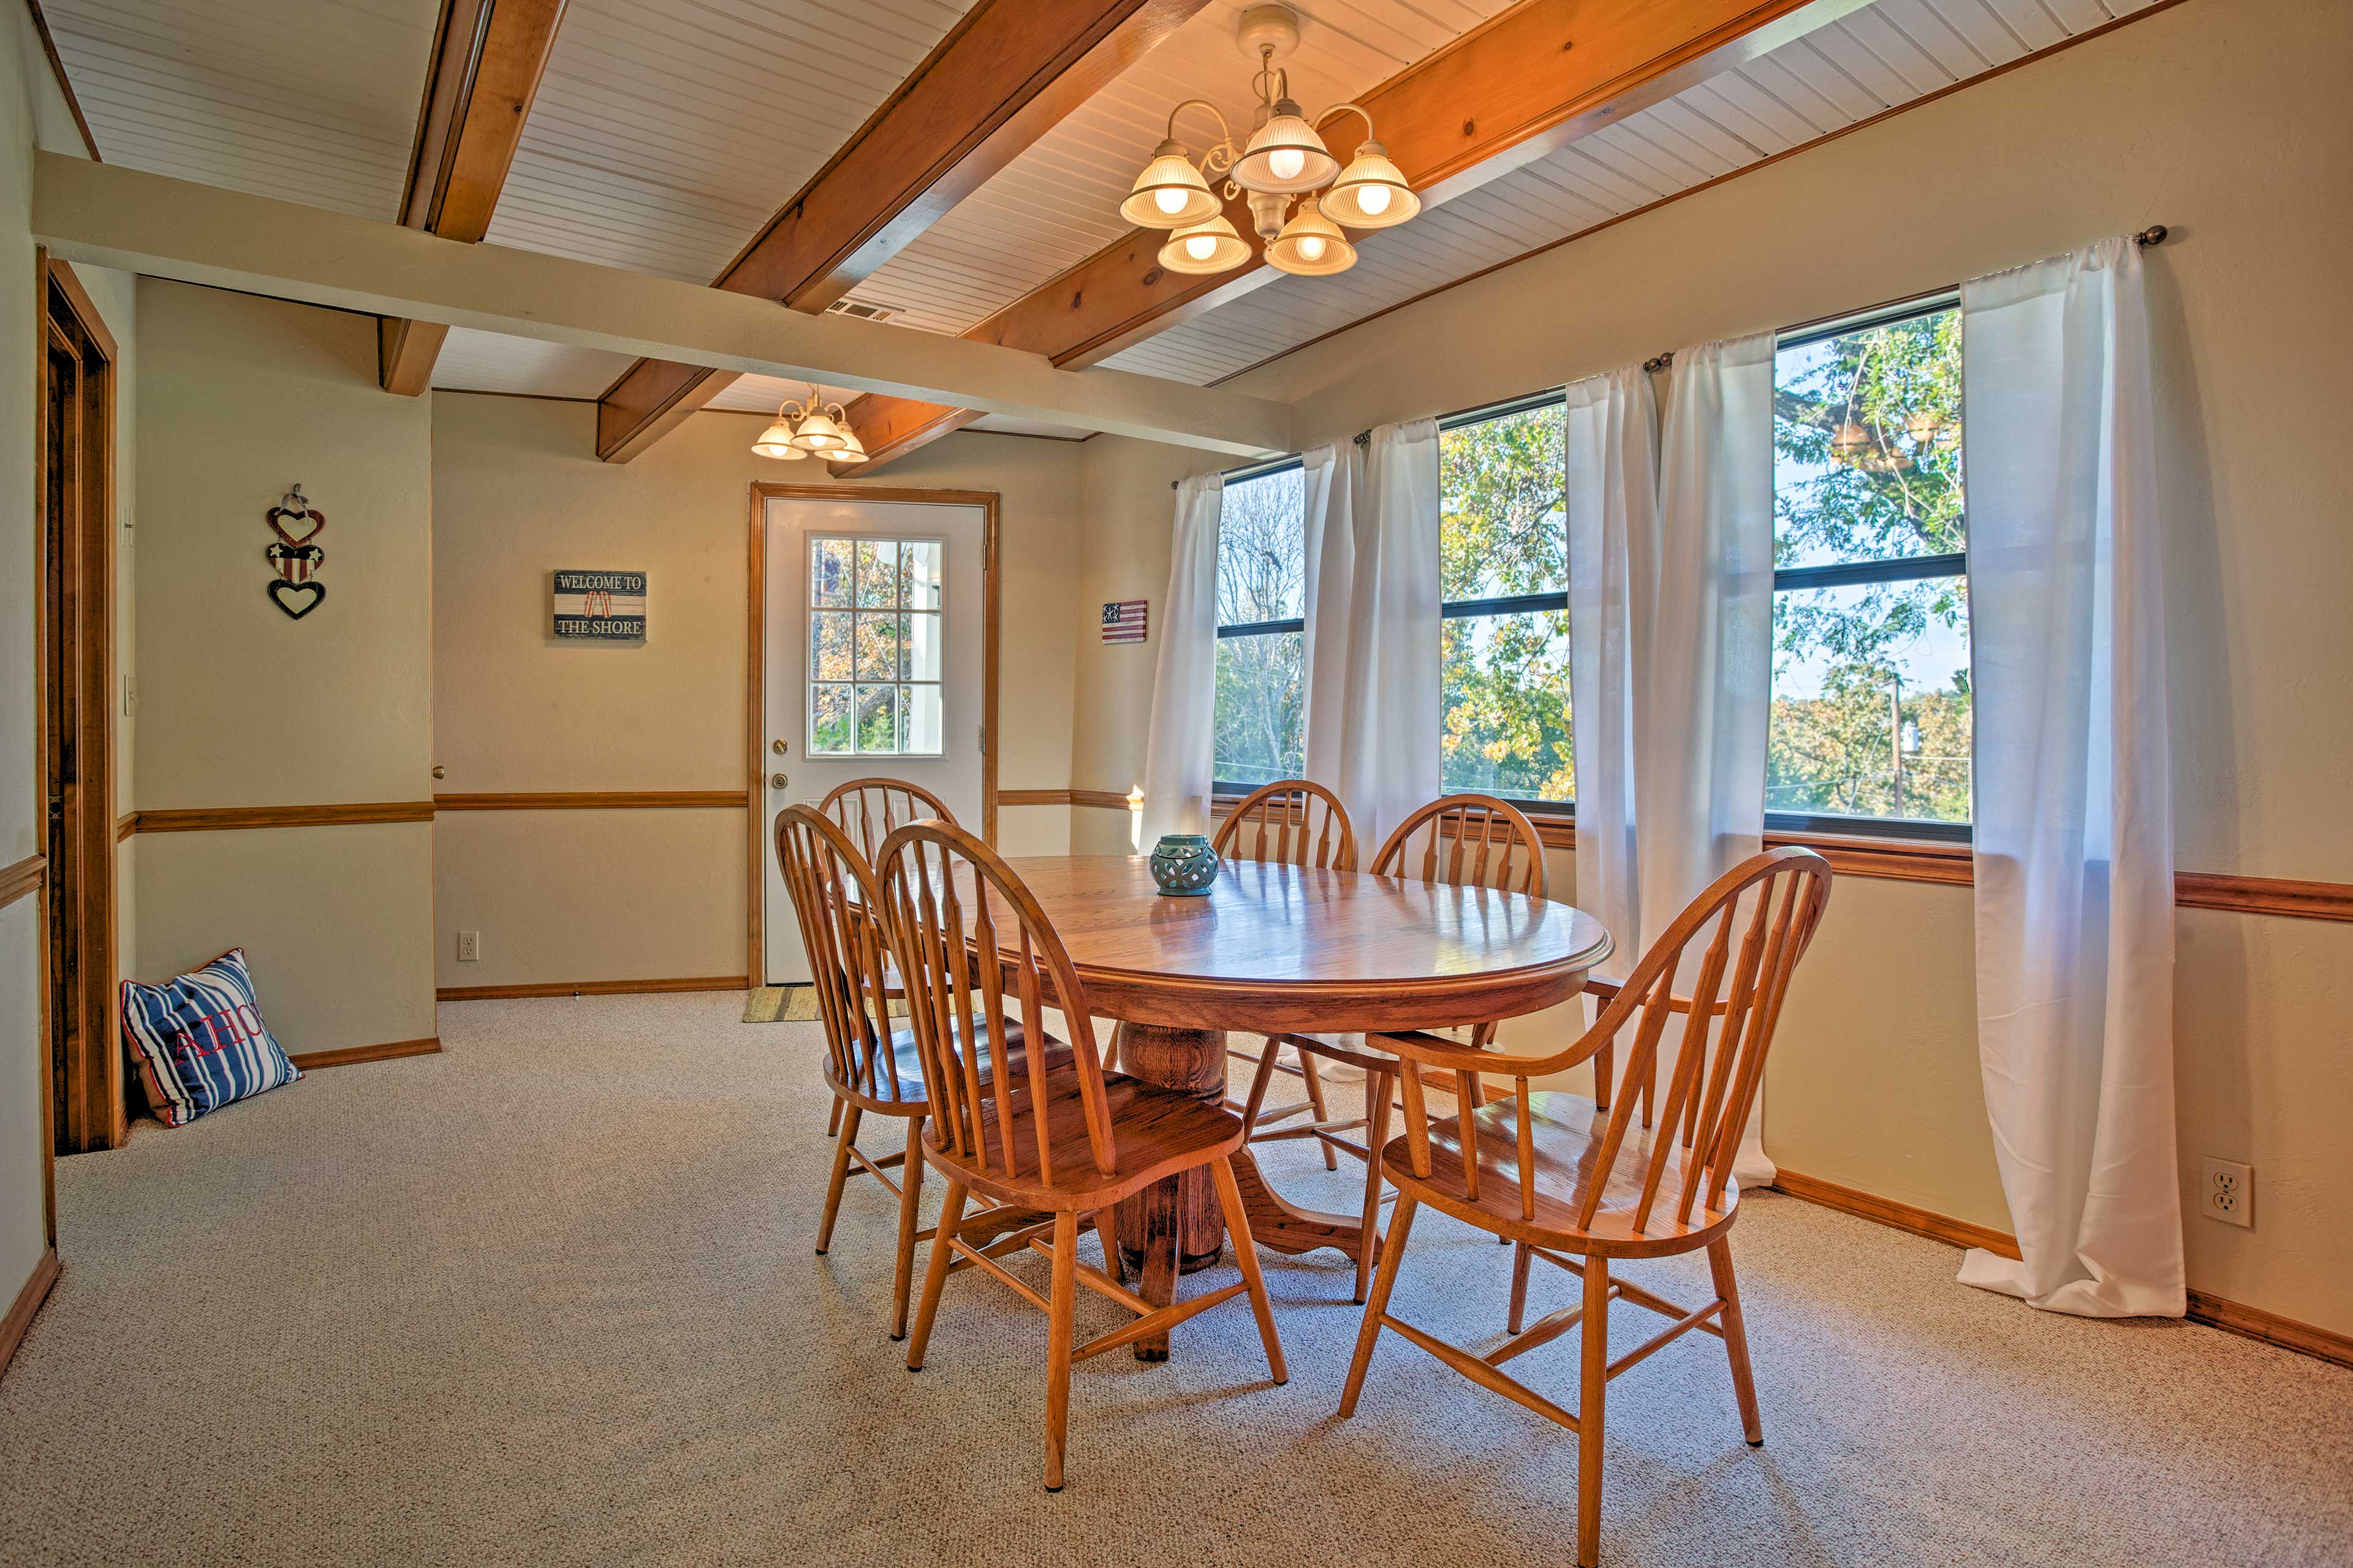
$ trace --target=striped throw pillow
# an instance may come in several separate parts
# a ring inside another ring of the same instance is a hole
[[[160,986],[122,982],[123,1030],[153,1112],[167,1126],[178,1127],[231,1102],[256,1095],[301,1078],[262,1020],[242,948],[230,951],[195,972]]]

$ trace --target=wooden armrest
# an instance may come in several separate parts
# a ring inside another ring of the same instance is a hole
[[[1621,993],[1622,985],[1617,982],[1588,977],[1584,984],[1584,993],[1597,996],[1606,1003],[1615,1001]],[[1687,997],[1671,996],[1669,1004],[1671,1012],[1688,1015],[1693,1011],[1693,1002]],[[1721,1001],[1710,1004],[1706,1010],[1711,1016],[1720,1016],[1728,1010],[1728,1004]]]

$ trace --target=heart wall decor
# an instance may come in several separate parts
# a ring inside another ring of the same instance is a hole
[[[298,481],[266,515],[265,520],[277,538],[265,546],[265,555],[276,575],[266,586],[270,598],[290,619],[300,620],[325,599],[327,587],[315,577],[326,558],[323,547],[314,542],[326,525],[325,516],[304,497]]]

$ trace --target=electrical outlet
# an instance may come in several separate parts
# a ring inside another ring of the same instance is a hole
[[[2252,1168],[2248,1165],[2208,1157],[2203,1161],[2201,1198],[2202,1209],[2207,1217],[2241,1227],[2252,1228],[2253,1188]]]
[[[457,961],[461,962],[479,962],[480,955],[480,931],[461,931],[457,933]]]

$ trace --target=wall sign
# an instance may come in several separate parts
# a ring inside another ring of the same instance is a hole
[[[266,586],[270,598],[290,618],[300,620],[324,600],[327,586],[315,578],[326,557],[322,547],[314,541],[326,524],[326,519],[302,494],[298,481],[266,515],[266,521],[277,538],[265,547],[265,556],[277,574]]]
[[[1104,602],[1101,620],[1101,639],[1103,644],[1141,643],[1147,639],[1148,600]]]
[[[642,640],[646,637],[646,573],[603,570],[558,570],[554,573],[553,634],[559,638],[598,640]]]

